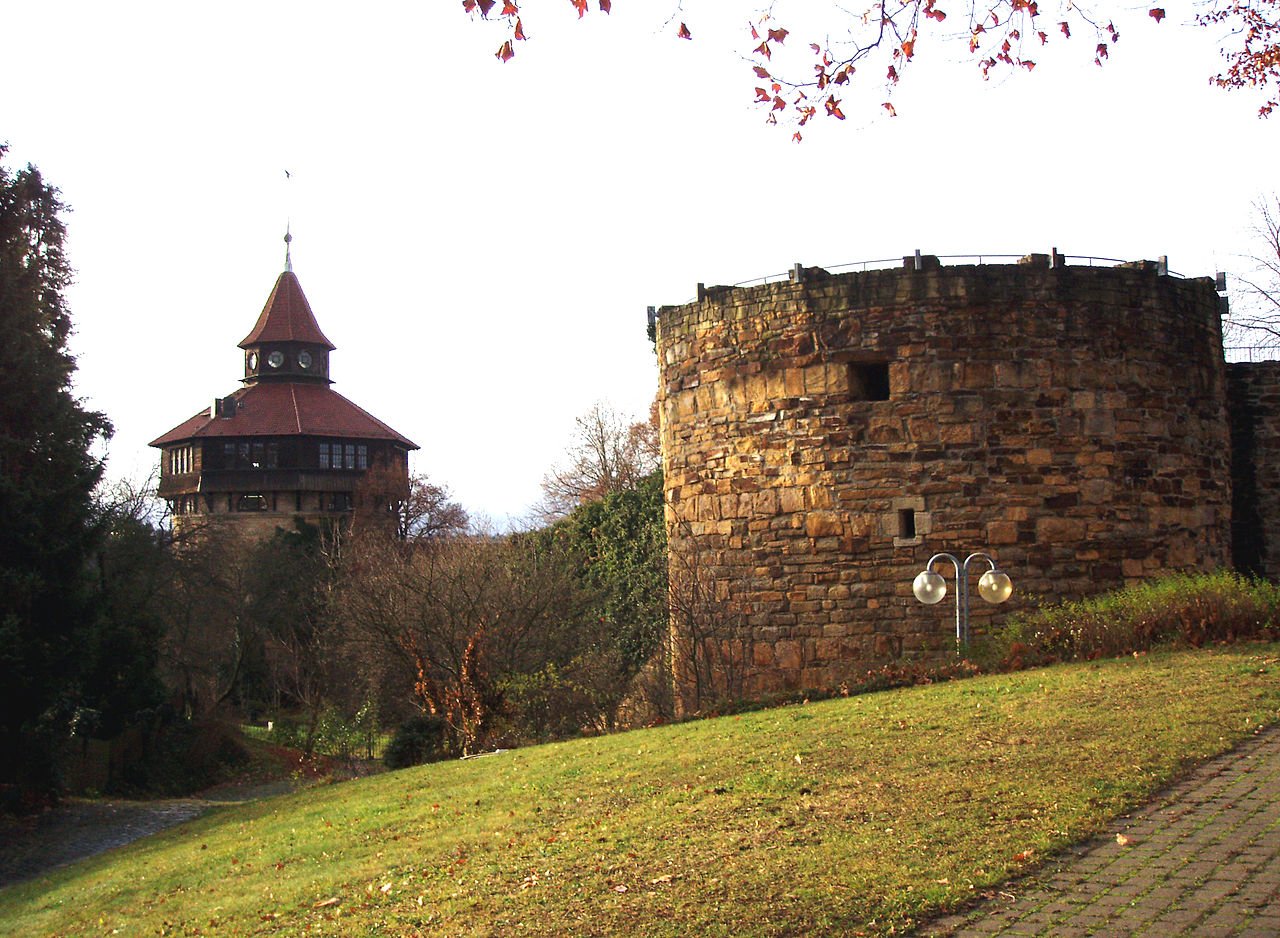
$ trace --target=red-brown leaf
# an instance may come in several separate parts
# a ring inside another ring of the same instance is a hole
[[[573,7],[577,10],[579,18],[582,18],[587,11],[588,0],[570,0]]]
[[[497,52],[495,53],[495,57],[499,58],[502,62],[506,62],[513,58],[515,53],[510,40],[504,42]]]
[[[786,108],[786,101],[779,96],[775,96],[773,99],[773,103],[771,111],[778,111]]]
[[[935,9],[929,11],[927,14],[928,17],[932,18],[938,22],[943,22],[946,18],[946,13],[940,10]]]
[[[896,117],[896,110],[891,102],[884,102],[882,105],[889,113],[891,117]]]
[[[611,13],[611,0],[599,0],[598,4],[600,11],[607,14]]]
[[[782,43],[790,32],[784,28],[768,29],[768,39]]]
[[[755,75],[762,79],[768,79],[771,77],[767,69],[758,65],[753,68]]]
[[[480,9],[482,17],[487,17],[490,11],[496,3],[496,0],[477,0],[477,4]]]
[[[677,34],[678,38],[687,39],[691,40],[692,36],[685,23],[681,22]]]
[[[1149,16],[1155,20],[1158,24],[1166,15],[1164,8],[1153,8],[1149,10]]]
[[[517,18],[516,20],[514,32],[514,39],[519,40],[525,40],[526,36],[524,32],[521,19]]]
[[[504,6],[502,12],[502,16],[517,16],[519,12],[516,4],[511,1],[513,0],[504,0]]]

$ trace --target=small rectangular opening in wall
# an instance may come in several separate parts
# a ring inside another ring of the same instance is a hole
[[[849,366],[849,389],[851,399],[855,401],[886,401],[890,399],[889,362],[851,362]]]
[[[915,512],[912,508],[898,509],[898,532],[897,537],[904,540],[917,538]]]

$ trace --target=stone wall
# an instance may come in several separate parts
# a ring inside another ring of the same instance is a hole
[[[998,614],[1027,608],[1029,598],[1082,596],[1167,570],[1212,568],[1229,562],[1229,460],[1220,325],[1213,281],[1171,279],[1149,263],[1113,268],[1066,267],[1035,254],[1017,265],[940,267],[933,258],[898,269],[834,275],[809,267],[790,281],[747,288],[702,288],[696,302],[659,311],[660,405],[673,600],[673,658],[686,709],[719,694],[758,696],[775,690],[834,686],[887,659],[936,656],[954,648],[953,600],[922,608],[911,595],[910,582],[935,552],[990,551],[1014,580],[1015,596]],[[995,610],[974,598],[974,629],[983,628]]]
[[[1236,566],[1244,572],[1280,581],[1280,361],[1228,364],[1228,394],[1231,422],[1233,505],[1232,544]]]

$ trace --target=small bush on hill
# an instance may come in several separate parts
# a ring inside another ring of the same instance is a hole
[[[980,658],[991,667],[1017,669],[1062,661],[1085,660],[1143,652],[1161,644],[1178,644],[1198,647],[1211,643],[1280,638],[1280,586],[1227,571],[1211,573],[1174,575],[1085,600],[1066,602],[1012,619],[1004,629],[988,637]]]
[[[447,744],[449,729],[444,719],[437,715],[427,715],[410,719],[400,726],[385,751],[383,761],[387,769],[399,769],[442,759],[449,755]]]

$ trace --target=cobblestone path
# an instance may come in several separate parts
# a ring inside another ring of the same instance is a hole
[[[1072,850],[1027,880],[1006,885],[1000,896],[962,914],[941,919],[919,930],[921,935],[985,938],[992,936],[1144,936],[1166,938],[1173,936],[1273,938],[1280,935],[1280,729],[1271,729],[1205,765],[1143,809],[1116,820],[1106,834]]]

